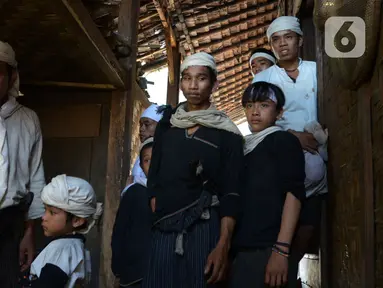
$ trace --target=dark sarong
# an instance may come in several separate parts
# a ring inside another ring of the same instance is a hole
[[[218,213],[215,208],[210,208],[210,219],[198,219],[193,224],[188,227],[183,236],[183,256],[176,253],[176,242],[179,232],[166,232],[155,227],[152,235],[149,271],[144,279],[142,287],[149,288],[206,288],[204,287],[214,288],[219,286],[213,285],[206,285],[207,279],[204,274],[204,269],[208,255],[215,247],[219,239],[220,231],[220,221]]]

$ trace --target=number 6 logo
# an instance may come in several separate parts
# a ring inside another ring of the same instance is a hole
[[[365,50],[365,23],[363,19],[359,17],[330,17],[325,24],[325,51],[328,56],[332,58],[359,58],[364,54]]]

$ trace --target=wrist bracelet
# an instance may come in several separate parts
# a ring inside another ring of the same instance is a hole
[[[280,251],[274,247],[273,246],[272,251],[286,258],[289,258],[290,255],[287,253]]]
[[[287,252],[283,250],[274,244],[272,248],[277,251],[288,256],[290,255],[290,252]]]

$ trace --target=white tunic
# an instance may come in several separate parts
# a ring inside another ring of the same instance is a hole
[[[318,121],[317,112],[317,84],[316,63],[311,61],[304,61],[299,59],[300,63],[298,68],[299,74],[295,82],[290,78],[284,69],[274,65],[267,69],[255,75],[252,83],[263,81],[271,83],[281,88],[285,96],[285,104],[282,118],[276,124],[284,130],[291,129],[300,132],[304,131],[305,125],[313,121]],[[327,175],[326,166],[323,159],[318,153],[314,155],[304,150],[306,166],[306,177],[305,184],[307,197],[328,192],[327,185]]]
[[[284,92],[286,101],[285,103],[283,116],[281,120],[277,122],[277,125],[282,127],[285,130],[291,129],[302,133],[306,124],[312,121],[317,121],[317,86],[316,63],[311,61],[304,61],[300,60],[299,75],[295,82],[289,77],[284,69],[276,65],[272,66],[256,75],[253,80],[253,82],[265,81],[279,86]]]
[[[77,280],[83,279],[88,280],[89,276],[87,268],[90,267],[87,260],[90,259],[89,252],[85,250],[83,240],[76,238],[65,238],[54,240],[45,248],[42,251],[34,261],[31,266],[30,275],[40,277],[41,270],[43,269],[46,264],[51,264],[56,266],[69,276],[66,288],[71,288],[75,286]]]

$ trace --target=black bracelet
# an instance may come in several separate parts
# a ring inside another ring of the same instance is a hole
[[[277,242],[274,244],[282,247],[290,248],[291,246],[291,244],[282,242]]]

